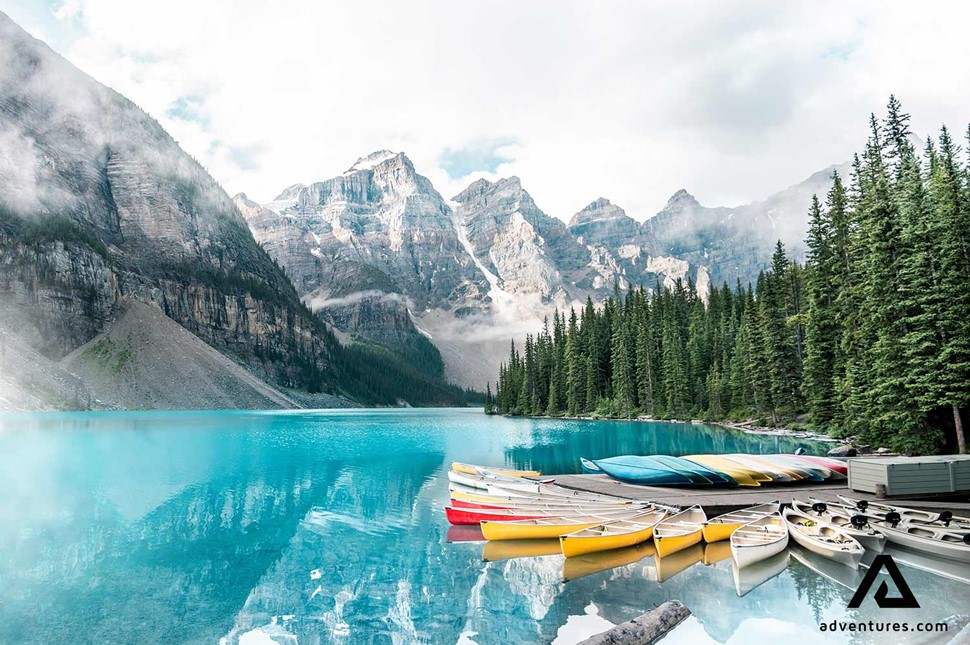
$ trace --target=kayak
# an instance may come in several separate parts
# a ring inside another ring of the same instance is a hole
[[[631,519],[650,509],[599,511],[588,511],[556,517],[510,521],[492,521],[486,520],[481,522],[481,530],[487,540],[509,540],[555,538],[600,524],[626,519]]]
[[[592,461],[584,458],[580,458],[581,467],[584,474],[602,474],[602,470]]]
[[[664,465],[649,457],[648,456],[621,456],[598,460],[594,460],[594,464],[611,477],[620,481],[644,485],[654,485],[658,486],[673,485],[689,485],[694,483],[694,478]],[[711,480],[706,480],[709,485]]]
[[[523,477],[537,477],[541,475],[541,471],[529,470],[519,470],[499,468],[493,468],[458,462],[452,462],[451,469],[457,472],[472,475],[478,475],[481,470],[488,470],[489,472],[499,474],[504,476],[520,478]]]
[[[590,553],[635,545],[650,539],[653,535],[654,527],[668,515],[665,510],[652,510],[628,519],[606,523],[583,529],[559,538],[563,554],[568,558]]]
[[[760,481],[770,481],[770,478],[764,476],[747,468],[742,467],[736,463],[716,455],[690,455],[682,458],[686,460],[717,471],[722,472],[729,476],[740,486],[760,486]]]
[[[743,568],[768,559],[784,551],[788,544],[789,538],[788,526],[779,513],[775,512],[756,518],[737,529],[730,537],[730,543],[731,551],[738,568]]]
[[[668,517],[662,521],[655,527],[653,535],[659,558],[664,557],[699,543],[702,539],[703,524],[707,519],[706,514],[700,506],[696,505]]]
[[[702,534],[705,542],[710,543],[729,539],[732,533],[743,525],[753,520],[764,516],[768,514],[778,512],[780,504],[777,500],[770,503],[748,507],[707,520],[703,525]]]
[[[846,512],[841,505],[830,506],[826,503],[814,499],[810,504],[793,498],[792,507],[811,517],[819,519],[838,528],[856,539],[865,548],[880,553],[884,550],[887,539],[885,535],[871,526],[866,516],[858,513]]]
[[[784,512],[784,517],[789,529],[791,538],[805,549],[854,569],[858,569],[864,550],[861,544],[854,538],[838,528],[813,518],[796,509],[786,508]]]

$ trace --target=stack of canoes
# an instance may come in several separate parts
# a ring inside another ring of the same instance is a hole
[[[628,483],[658,486],[757,486],[775,483],[790,483],[802,481],[818,482],[829,479],[843,479],[847,473],[847,465],[837,460],[813,456],[782,454],[754,455],[735,454],[717,455],[704,454],[675,457],[664,455],[641,456],[637,455],[618,456],[595,460],[581,459],[582,470],[587,473],[605,474],[617,480]]]
[[[794,500],[784,510],[778,501],[740,509],[711,519],[699,505],[681,509],[609,495],[567,489],[535,471],[519,471],[458,464],[449,472],[451,501],[445,510],[449,522],[462,529],[478,530],[488,543],[483,557],[488,560],[558,554],[566,555],[565,580],[656,555],[659,579],[668,577],[698,561],[714,562],[731,556],[739,595],[786,569],[789,540],[797,544],[798,558],[815,558],[838,571],[857,570],[866,551],[881,552],[888,541],[933,556],[970,563],[970,518],[843,497],[838,501]],[[801,468],[791,461],[786,468],[776,460],[774,469],[764,468],[762,477],[791,475]],[[725,475],[728,466],[707,455],[706,468]],[[654,459],[674,472],[684,467],[680,459]]]

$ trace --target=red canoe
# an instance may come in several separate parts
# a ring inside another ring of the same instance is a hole
[[[502,509],[494,509],[495,513],[489,512],[485,509],[464,509],[449,506],[445,508],[447,518],[450,523],[454,525],[478,525],[482,520],[495,521],[511,521],[529,519],[536,519],[540,517],[548,517],[548,514],[540,515],[529,515],[512,513]]]

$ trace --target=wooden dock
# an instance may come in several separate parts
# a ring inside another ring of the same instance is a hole
[[[757,487],[720,488],[700,487],[659,487],[628,484],[616,481],[605,475],[559,475],[554,477],[555,483],[566,488],[611,495],[636,500],[646,500],[673,506],[684,507],[696,504],[702,505],[709,516],[714,516],[754,505],[762,504],[777,500],[788,504],[793,497],[806,501],[811,497],[836,501],[841,494],[858,499],[877,500],[874,495],[852,491],[845,480],[831,483],[823,482],[803,483]],[[957,515],[970,515],[970,504],[964,501],[940,500],[883,499],[879,502],[939,512],[947,509]]]

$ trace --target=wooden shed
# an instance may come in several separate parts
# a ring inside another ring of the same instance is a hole
[[[884,487],[886,496],[905,496],[925,494],[940,494],[970,491],[970,455],[947,455],[943,456],[876,458],[857,458],[848,460],[848,478],[849,486],[852,490],[876,494],[880,492],[879,488]]]

